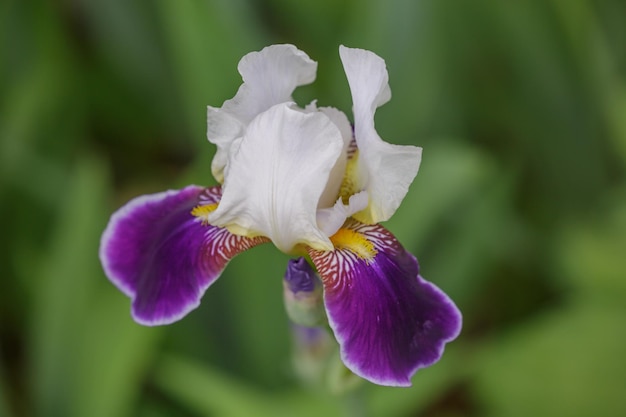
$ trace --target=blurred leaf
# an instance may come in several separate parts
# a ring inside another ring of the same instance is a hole
[[[606,89],[607,95],[605,104],[610,124],[611,133],[610,137],[613,142],[621,163],[622,169],[626,168],[626,117],[623,116],[626,114],[626,83],[622,81],[621,84],[618,79],[612,78],[616,76],[608,73],[604,78],[608,78],[614,81],[606,84]]]
[[[274,416],[271,404],[266,397],[241,383],[216,372],[207,367],[183,358],[165,357],[160,360],[154,379],[154,383],[163,390],[194,411],[200,414],[217,415],[228,417],[243,416]]]
[[[423,261],[421,265],[424,276],[443,286],[457,301],[464,301],[481,288],[479,279],[485,278],[489,272],[490,260],[505,256],[514,251],[519,239],[518,226],[513,222],[514,218],[510,201],[515,179],[514,172],[500,172],[493,160],[471,148],[450,143],[443,145],[431,145],[424,153],[422,166],[414,183],[398,211],[386,225],[400,240],[406,248],[416,254]]]
[[[508,96],[503,96],[502,106],[510,107],[511,150],[515,150],[511,156],[524,159],[526,174],[533,185],[532,194],[541,199],[544,210],[565,212],[583,208],[588,209],[610,181],[610,172],[605,153],[609,141],[594,84],[588,74],[595,70],[596,62],[592,59],[595,39],[586,38],[586,42],[572,42],[567,39],[568,28],[562,25],[574,16],[578,27],[593,27],[593,15],[571,13],[572,8],[561,1],[559,9],[548,2],[518,3],[514,6],[502,3],[492,3],[494,7],[484,8],[490,13],[490,23],[500,36],[493,37],[496,56],[507,61],[510,68],[506,85]],[[570,15],[559,21],[559,16]]]
[[[9,394],[7,388],[8,385],[5,381],[5,372],[2,364],[0,361],[0,415],[6,417],[11,417],[14,415],[9,412],[9,402],[8,404]],[[2,353],[2,345],[0,345],[0,353]]]
[[[89,36],[94,48],[89,52],[93,54],[99,59],[98,65],[103,68],[110,66],[119,77],[121,82],[127,83],[127,87],[135,88],[147,95],[155,95],[154,86],[159,86],[160,90],[169,90],[167,68],[164,55],[159,40],[159,28],[155,14],[154,6],[150,3],[116,0],[111,0],[104,3],[87,0],[75,0],[74,5],[75,19],[85,19],[85,22],[75,22],[86,26],[75,29],[85,31],[84,36]],[[159,106],[160,102],[147,104]]]
[[[450,67],[444,57],[449,50],[445,42],[446,32],[453,29],[453,25],[448,24],[449,17],[460,4],[453,8],[439,7],[442,2],[393,0],[365,0],[351,2],[344,27],[344,34],[338,38],[338,43],[374,51],[386,61],[392,93],[392,100],[376,111],[376,126],[381,137],[390,142],[420,146],[431,145],[440,135],[457,135],[466,133],[456,128],[460,120],[458,92],[454,88],[457,82],[450,75]],[[349,95],[343,70],[338,66],[335,89]],[[350,104],[341,106],[348,111]],[[349,98],[338,103],[349,103]]]
[[[170,59],[176,78],[187,117],[187,126],[195,143],[204,143],[203,139],[206,135],[206,106],[210,105],[219,107],[224,100],[233,96],[240,81],[236,69],[237,62],[248,50],[250,44],[259,42],[260,34],[255,33],[256,25],[247,23],[247,13],[238,14],[243,6],[238,1],[202,2],[185,1],[181,2],[159,1],[158,8]]]
[[[604,305],[600,303],[578,303],[558,310],[493,341],[491,347],[483,350],[476,364],[476,389],[484,409],[481,415],[490,416],[525,417],[532,416],[541,417],[556,416],[581,417],[594,416],[617,417],[626,415],[626,378],[626,362],[622,359],[626,348],[626,333],[622,331],[626,313],[623,305]]]
[[[24,73],[11,88],[7,95],[1,98],[0,107],[6,111],[0,113],[0,185],[9,185],[16,186],[50,208],[56,205],[57,197],[54,191],[64,179],[64,172],[55,162],[51,155],[41,156],[40,152],[43,130],[49,120],[58,116],[60,104],[67,99],[63,90],[63,81],[56,66],[47,63],[41,67]],[[51,134],[48,129],[45,134]]]
[[[465,205],[466,201],[480,195],[485,185],[496,173],[494,164],[486,155],[482,154],[474,149],[458,143],[451,142],[442,144],[432,145],[423,150],[423,155],[420,170],[415,180],[400,207],[386,225],[407,248],[412,249],[422,248],[426,243],[429,236],[440,227],[441,220],[447,213],[459,211],[459,205]]]
[[[497,266],[494,260],[513,257],[521,242],[524,232],[515,222],[511,205],[514,176],[512,172],[500,172],[483,185],[472,198],[457,205],[447,227],[441,227],[437,233],[442,235],[440,244],[434,248],[434,253],[422,270],[426,278],[432,275],[434,282],[444,283],[450,295],[459,302],[467,300],[481,290],[481,286]]]
[[[161,360],[155,375],[155,382],[157,386],[196,413],[203,415],[217,415],[227,417],[247,417],[251,416],[260,417],[266,416],[277,417],[284,416],[317,417],[323,415],[328,417],[341,415],[341,405],[336,398],[330,397],[321,393],[304,393],[292,390],[276,393],[271,393],[259,391],[239,381],[221,374],[206,366],[183,358],[167,356]]]
[[[347,17],[347,5],[352,2],[348,0],[304,0],[296,3],[288,0],[269,0],[263,5],[268,18],[268,23],[278,38],[278,43],[293,42],[294,37],[298,39],[298,47],[313,55],[317,52],[316,47],[326,47],[336,43],[336,39],[340,38],[344,30],[343,26]],[[325,30],[319,30],[321,23]]]
[[[442,398],[448,390],[458,383],[462,376],[468,373],[468,357],[457,342],[453,342],[445,348],[445,352],[441,360],[432,366],[418,371],[412,379],[413,386],[409,388],[382,387],[370,384],[366,391],[365,400],[367,404],[368,416],[373,417],[384,417],[417,415]]]
[[[49,416],[126,416],[139,391],[139,379],[149,358],[156,331],[140,329],[130,321],[128,310],[128,302],[107,283],[102,273],[97,255],[100,235],[104,227],[107,213],[104,197],[107,189],[106,173],[98,159],[86,158],[75,170],[74,179],[63,196],[65,209],[56,226],[56,233],[50,242],[37,282],[32,282],[36,302],[31,323],[31,335],[32,375],[36,415]]]
[[[576,223],[568,222],[556,239],[556,260],[559,267],[557,271],[570,285],[574,285],[576,292],[586,297],[595,296],[614,297],[621,300],[626,294],[626,258],[623,253],[626,246],[626,192],[623,190],[612,198],[607,199],[605,213],[596,213],[598,217],[594,217],[592,221],[584,223]]]
[[[73,183],[67,188],[63,197],[65,207],[62,217],[56,225],[56,233],[49,245],[50,249],[42,263],[38,282],[32,282],[36,302],[31,324],[32,338],[30,345],[32,349],[34,392],[35,405],[39,415],[66,415],[69,406],[70,374],[76,353],[75,348],[77,332],[76,327],[83,319],[96,283],[94,273],[97,269],[97,237],[101,230],[98,220],[103,217],[97,213],[104,207],[102,197],[105,186],[105,176],[101,167],[92,162],[81,165],[77,170]]]
[[[282,299],[282,282],[288,258],[269,243],[245,252],[231,262],[220,279],[226,298],[220,304],[219,308],[213,310],[214,318],[224,321],[226,317],[232,339],[221,339],[222,348],[228,359],[239,373],[264,384],[275,385],[284,382],[289,373],[289,341],[288,332],[289,326]]]
[[[80,333],[82,337],[77,342],[77,356],[73,364],[75,382],[72,398],[72,412],[67,415],[100,417],[119,416],[132,416],[142,391],[142,381],[157,352],[158,342],[165,329],[159,328],[148,328],[140,326],[130,319],[128,300],[111,287],[108,291],[100,291],[98,299],[92,302],[92,311],[87,312]]]

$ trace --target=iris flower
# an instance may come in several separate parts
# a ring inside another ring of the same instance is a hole
[[[206,289],[214,283],[233,256],[268,241],[287,254],[304,257],[314,266],[323,286],[323,301],[328,322],[340,347],[341,358],[348,369],[367,380],[381,385],[408,386],[414,372],[439,360],[445,345],[460,333],[461,315],[454,303],[440,289],[420,276],[417,259],[403,248],[396,238],[379,223],[388,220],[400,205],[419,168],[422,148],[390,144],[381,140],[374,126],[374,111],[391,98],[385,62],[372,52],[341,46],[339,51],[353,100],[353,125],[339,109],[317,106],[315,101],[301,109],[292,100],[294,88],[314,82],[318,64],[292,45],[274,45],[244,56],[237,67],[244,81],[235,96],[218,108],[208,107],[208,140],[218,147],[210,169],[220,185],[210,187],[192,186],[134,198],[113,214],[101,240],[100,256],[106,276],[132,300],[132,317],[140,324],[151,326],[173,323],[197,307]]]

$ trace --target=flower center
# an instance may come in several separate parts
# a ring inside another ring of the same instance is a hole
[[[340,188],[339,194],[344,204],[348,204],[349,198],[352,195],[358,192],[357,179],[357,168],[358,150],[354,150],[349,154],[345,170],[345,172]]]
[[[196,206],[192,209],[191,214],[195,217],[201,219],[203,225],[208,225],[208,215],[212,212],[216,210],[218,206],[218,203],[212,203],[210,204],[200,205]]]
[[[360,258],[369,262],[376,256],[377,252],[372,242],[367,239],[364,235],[350,229],[340,228],[335,234],[329,237],[335,248],[349,250]]]

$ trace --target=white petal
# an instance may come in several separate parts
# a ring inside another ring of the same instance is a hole
[[[318,109],[329,117],[334,124],[338,127],[341,133],[346,149],[351,141],[353,136],[352,128],[350,123],[346,115],[341,111],[335,108],[331,107],[322,107]]]
[[[352,128],[347,117],[344,113],[337,109],[329,107],[323,107],[318,110],[327,116],[339,128],[343,142],[342,152],[331,172],[327,186],[320,199],[319,208],[327,208],[334,204],[339,192],[346,168],[347,160],[347,154],[349,145],[352,140]]]
[[[303,52],[292,45],[272,45],[260,51],[247,54],[239,62],[238,69],[244,81],[237,93],[232,99],[225,101],[221,108],[208,107],[207,116],[207,136],[209,141],[217,146],[217,152],[212,164],[213,174],[219,182],[223,182],[223,170],[227,162],[229,149],[234,139],[241,137],[250,121],[260,113],[267,110],[275,104],[292,101],[291,96],[296,87],[314,82],[317,67],[317,63],[313,61]]]
[[[351,125],[346,115],[338,109],[331,107],[317,107],[317,100],[313,100],[312,102],[305,106],[304,111],[308,113],[316,112],[320,111],[330,118],[333,123],[339,128],[343,141],[343,148],[341,154],[331,172],[328,183],[320,199],[318,208],[329,208],[334,205],[338,195],[345,172],[348,158],[348,148],[353,138]]]
[[[346,147],[348,146],[352,139],[353,135],[352,128],[347,116],[341,111],[333,107],[317,107],[317,100],[313,100],[313,101],[306,105],[303,110],[308,113],[320,111],[330,118],[332,122],[336,124],[340,131]]]
[[[335,234],[344,223],[347,218],[360,211],[366,208],[368,204],[368,195],[365,190],[350,196],[348,205],[343,204],[342,200],[340,197],[333,207],[318,210],[317,215],[317,220],[319,228],[328,236]]]
[[[369,51],[340,46],[340,55],[350,87],[353,103],[355,137],[359,151],[357,183],[369,192],[369,205],[358,219],[371,223],[376,223],[389,219],[395,212],[405,195],[418,170],[421,159],[421,148],[413,146],[403,146],[386,143],[378,135],[374,126],[374,115],[376,108],[388,101],[391,95],[388,83],[388,76],[384,60]]]
[[[221,109],[208,106],[207,113],[207,136],[210,142],[216,145],[217,149],[212,162],[211,167],[213,175],[218,182],[223,183],[224,179],[224,170],[227,163],[228,157],[233,140],[242,136],[246,126],[232,114],[226,111],[222,111]]]
[[[236,140],[237,151],[232,153],[228,163],[228,171],[225,179],[222,199],[218,207],[209,217],[209,222],[214,225],[228,228],[232,233],[248,236],[262,235],[270,238],[279,249],[289,254],[297,244],[304,244],[320,250],[332,250],[332,244],[326,235],[317,227],[316,212],[320,197],[326,186],[331,170],[342,153],[343,143],[340,131],[330,119],[321,112],[307,113],[291,108],[289,103],[282,103],[261,114],[252,121],[242,139]]]

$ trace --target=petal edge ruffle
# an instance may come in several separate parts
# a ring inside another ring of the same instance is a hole
[[[212,171],[214,176],[221,184],[224,180],[224,170],[228,162],[228,157],[233,141],[244,134],[247,126],[257,115],[280,103],[293,101],[291,96],[296,87],[308,84],[314,81],[316,75],[317,63],[309,58],[307,54],[292,45],[286,44],[268,46],[260,51],[248,53],[239,62],[238,69],[244,81],[234,97],[224,102],[221,108],[208,107],[207,116],[207,139],[218,147],[212,163]]]

